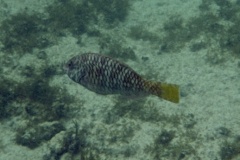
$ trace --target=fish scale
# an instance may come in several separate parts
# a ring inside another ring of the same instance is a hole
[[[72,80],[90,90],[96,93],[104,95],[111,94],[119,94],[124,96],[137,97],[144,96],[152,94],[164,99],[175,103],[179,103],[179,86],[172,84],[150,81],[146,80],[143,78],[131,68],[125,64],[109,57],[104,55],[93,53],[85,53],[72,57],[65,65],[65,69],[67,74]]]

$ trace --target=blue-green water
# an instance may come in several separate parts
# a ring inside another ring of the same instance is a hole
[[[122,0],[84,0],[26,1],[22,2],[2,0],[0,4],[0,75],[0,137],[0,159],[74,159],[78,160],[127,159],[141,160],[170,159],[184,160],[185,159],[234,160],[240,159],[240,137],[239,133],[240,75],[240,39],[239,35],[240,17],[240,0],[229,1],[217,0],[208,1],[202,0],[187,1],[167,0],[160,1]],[[86,52],[103,54],[126,64],[143,77],[150,80],[175,84],[180,87],[180,102],[176,104],[165,101],[155,96],[135,97],[124,97],[113,95],[102,95],[92,92],[70,80],[63,69],[63,64],[72,57]]]

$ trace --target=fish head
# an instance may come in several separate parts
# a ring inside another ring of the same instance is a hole
[[[86,74],[85,67],[84,61],[83,63],[78,57],[74,57],[72,58],[65,63],[63,68],[64,68],[65,71],[69,77],[70,78],[74,81],[79,83],[83,78]]]

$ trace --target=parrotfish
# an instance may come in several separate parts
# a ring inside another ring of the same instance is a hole
[[[150,95],[155,95],[171,102],[178,103],[179,101],[179,87],[178,85],[152,81],[145,79],[127,65],[119,61],[107,56],[99,54],[93,53],[86,53],[79,55],[75,56],[65,63],[64,68],[69,78],[83,86],[89,90],[102,95],[114,94],[118,94],[129,97],[138,97]]]

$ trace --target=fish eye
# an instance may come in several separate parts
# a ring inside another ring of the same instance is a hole
[[[71,69],[73,68],[73,62],[71,60],[67,65],[68,68]]]

